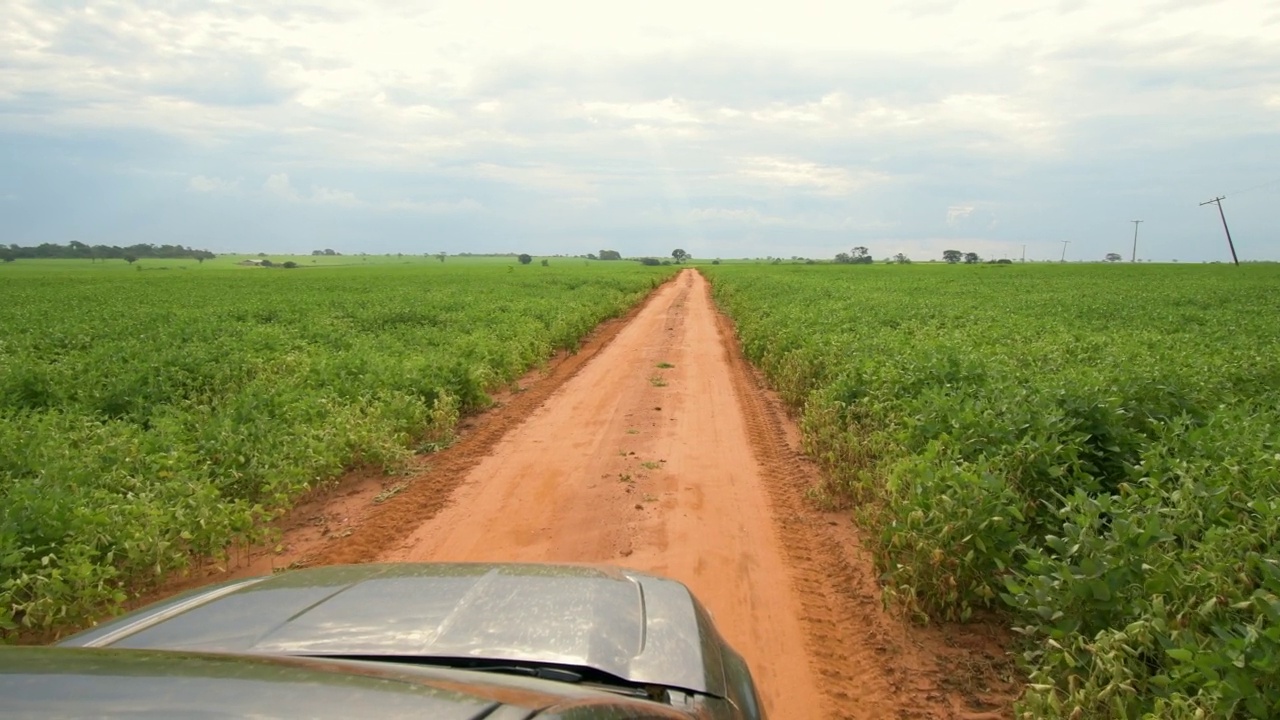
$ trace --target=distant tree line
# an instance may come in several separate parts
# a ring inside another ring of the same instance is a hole
[[[45,243],[32,247],[23,247],[13,243],[6,247],[0,245],[0,258],[5,262],[11,262],[18,259],[88,259],[92,261],[114,259],[121,259],[131,263],[142,258],[192,258],[200,262],[217,256],[208,250],[199,250],[178,245],[169,245],[137,244],[125,247],[101,245],[90,245],[72,240],[69,245]]]
[[[977,264],[983,261],[978,254],[973,252],[962,252],[958,250],[950,249],[943,252],[943,260],[949,264],[955,264],[963,262],[965,264]],[[1010,264],[1013,262],[1007,258],[997,259],[992,258],[985,261],[989,264]]]
[[[851,253],[838,253],[833,260],[838,264],[869,264],[873,263],[873,259],[868,249],[864,246],[859,246],[853,248]]]

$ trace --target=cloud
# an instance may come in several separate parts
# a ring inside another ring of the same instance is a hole
[[[695,222],[713,222],[717,223],[726,222],[737,224],[758,225],[785,225],[790,223],[787,219],[777,216],[766,215],[755,209],[742,209],[714,207],[710,208],[699,208],[689,211],[688,215],[689,219]]]
[[[605,117],[627,120],[641,120],[647,123],[672,124],[702,124],[701,118],[685,101],[669,97],[656,101],[625,103],[592,101],[581,104],[582,110],[588,118]]]
[[[270,196],[292,202],[310,203],[320,205],[330,205],[348,208],[362,207],[367,204],[351,192],[320,186],[313,185],[309,193],[304,195],[294,187],[287,173],[277,173],[269,176],[263,185],[263,190]]]
[[[950,205],[946,212],[946,225],[952,228],[969,231],[980,231],[994,229],[998,223],[995,213],[991,209],[973,204]]]
[[[352,192],[332,189],[324,187],[317,186],[312,188],[312,192],[309,198],[310,202],[321,204],[336,205],[344,207],[357,207],[363,204]]]
[[[796,159],[764,156],[739,158],[738,176],[766,185],[806,189],[820,194],[833,195],[847,194],[884,178],[881,174],[871,171],[828,166]]]
[[[285,200],[295,201],[300,201],[303,199],[294,188],[291,183],[286,173],[278,173],[269,176],[263,185],[263,189],[269,194]]]
[[[203,175],[196,175],[189,178],[188,183],[188,189],[194,192],[214,194],[236,194],[240,192],[239,179],[230,181],[215,177],[207,177]]]
[[[1131,217],[1147,217],[1153,255],[1215,257],[1201,237],[1215,229],[1195,203],[1216,191],[1271,181],[1280,147],[1280,29],[1266,3],[1218,4],[1196,0],[1137,0],[1127,5],[1044,0],[1013,17],[999,0],[931,0],[856,6],[805,0],[760,3],[747,13],[728,3],[654,0],[640,9],[584,5],[574,1],[409,4],[312,0],[304,5],[194,2],[80,3],[11,0],[0,20],[0,187],[22,188],[24,207],[72,207],[72,213],[23,213],[12,220],[15,234],[52,240],[88,231],[162,239],[192,223],[122,221],[110,207],[146,203],[177,185],[211,237],[240,238],[245,223],[274,222],[271,238],[407,244],[424,230],[482,246],[518,235],[553,252],[579,238],[620,249],[680,231],[708,244],[701,254],[730,256],[741,247],[827,257],[856,243],[886,248],[940,238],[1013,242],[1036,237],[1071,239],[1083,257],[1106,254]],[[1269,196],[1251,192],[1231,207],[1233,231],[1267,239]],[[110,204],[70,188],[112,189]],[[250,199],[232,216],[220,194]],[[1261,253],[1280,255],[1280,241],[1260,240]],[[342,212],[343,222],[321,219],[320,206]]]
[[[383,209],[391,211],[402,211],[435,214],[469,213],[482,211],[485,207],[476,200],[469,198],[462,198],[457,200],[438,200],[434,201],[404,200],[391,201],[382,206]]]
[[[970,217],[975,209],[973,205],[962,206],[952,205],[947,210],[947,224],[953,226],[961,222]]]

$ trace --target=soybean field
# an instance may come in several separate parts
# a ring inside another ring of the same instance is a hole
[[[993,611],[1023,636],[1022,660],[1030,681],[1017,709],[1030,717],[1259,717],[1280,715],[1280,266],[771,266],[729,264],[706,268],[719,303],[735,319],[743,348],[800,416],[806,447],[826,468],[823,502],[853,510],[876,563],[888,603],[919,620],[962,620]]]
[[[349,267],[237,267],[230,262],[145,261],[136,266],[67,260],[7,265],[0,270],[0,633],[44,632],[116,610],[135,593],[198,558],[222,553],[229,543],[259,543],[270,521],[303,493],[356,466],[394,467],[410,454],[448,445],[459,416],[485,406],[490,393],[562,349],[571,349],[601,321],[624,313],[671,274],[670,268],[553,259],[548,267],[497,261],[382,261]]]

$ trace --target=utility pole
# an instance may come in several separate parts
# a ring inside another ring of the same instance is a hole
[[[1138,225],[1144,220],[1132,220],[1135,226],[1135,227],[1132,256],[1131,257],[1131,262],[1136,262],[1136,252],[1138,233]]]
[[[1024,263],[1026,262],[1025,256],[1026,254],[1026,244],[1022,244],[1022,257],[1021,262]]]
[[[1072,241],[1066,240],[1060,242],[1064,244],[1061,260],[1063,262],[1065,262],[1065,254],[1068,244]]]
[[[1234,264],[1238,267],[1239,263],[1230,234],[1221,204],[1221,200],[1225,199],[1224,195],[1199,204],[1202,206],[1212,203],[1216,204],[1219,210],[1220,216],[1228,242],[1233,259]]]

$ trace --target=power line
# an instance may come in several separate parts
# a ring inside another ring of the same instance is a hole
[[[1239,263],[1229,231],[1221,203],[1225,196],[1220,196],[1205,202],[1200,203],[1200,207],[1212,203],[1217,205],[1233,259],[1234,264],[1238,267]]]
[[[1280,184],[1280,178],[1276,179],[1229,193],[1229,196],[1237,195],[1270,186]],[[1224,200],[1227,196],[1223,196]]]

